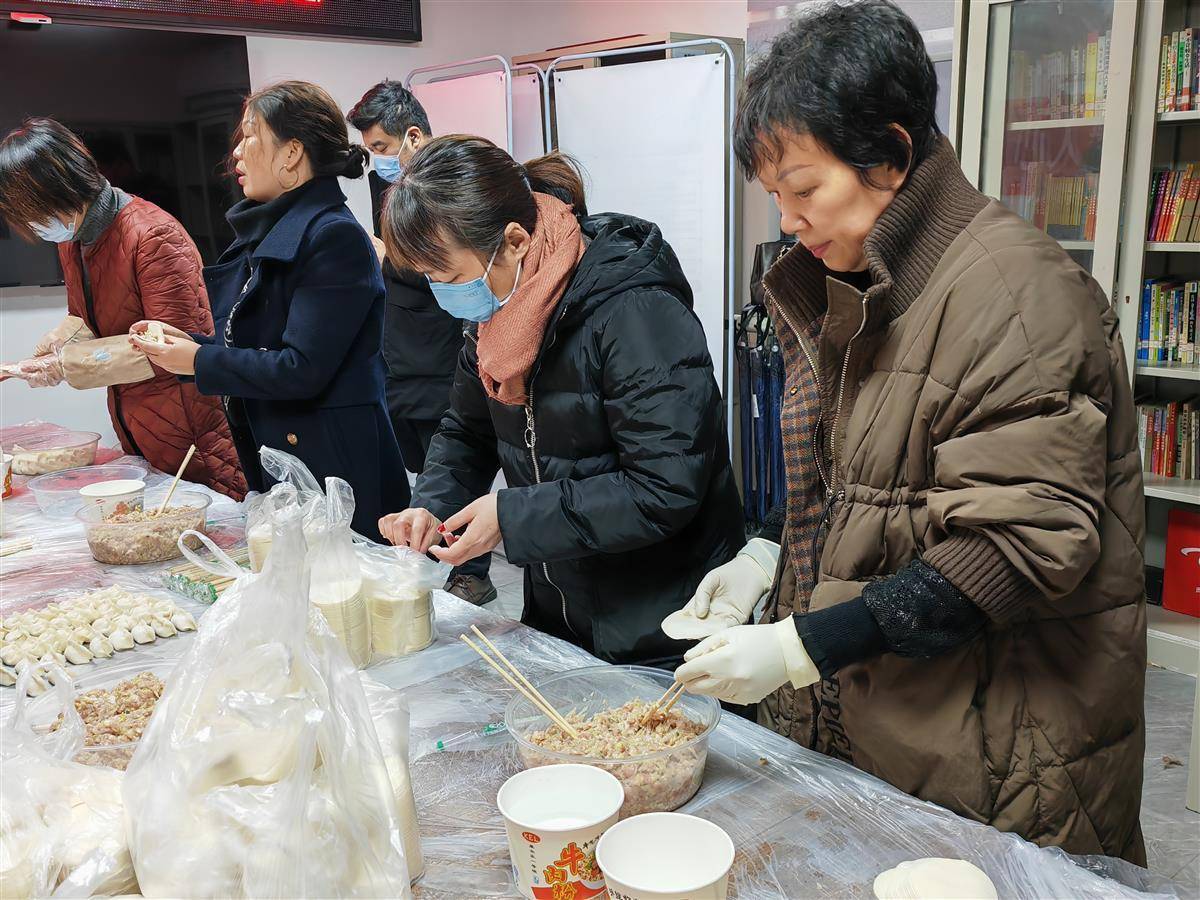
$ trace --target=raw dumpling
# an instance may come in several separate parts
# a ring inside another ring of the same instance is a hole
[[[157,636],[166,638],[176,635],[177,631],[175,627],[169,620],[160,617],[156,617],[151,620],[150,624]]]
[[[115,617],[112,621],[113,628],[118,629],[131,630],[135,623],[127,614],[122,614]]]
[[[196,624],[194,617],[189,613],[183,610],[178,610],[171,618],[171,622],[178,631],[182,632],[195,630]]]
[[[108,637],[102,635],[98,635],[89,642],[88,648],[94,657],[99,658],[107,658],[112,656],[114,651],[114,646]]]
[[[0,666],[0,686],[14,686],[16,683],[17,674],[15,671],[4,666]]]
[[[81,665],[90,662],[94,655],[86,648],[79,643],[72,642],[67,645],[64,654],[67,661],[76,665]]]
[[[91,626],[93,630],[104,635],[109,635],[114,628],[109,618],[102,616],[92,622]]]
[[[114,649],[120,651],[132,649],[134,645],[134,641],[130,631],[124,628],[118,628],[111,632],[108,637]]]
[[[156,640],[157,636],[153,628],[147,624],[143,623],[139,623],[133,628],[131,633],[134,641],[140,644],[145,644],[150,643]]]

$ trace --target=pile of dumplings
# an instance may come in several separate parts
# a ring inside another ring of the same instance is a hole
[[[168,600],[148,595],[136,595],[114,585],[75,598],[7,616],[0,623],[0,685],[15,686],[17,676],[30,664],[54,662],[61,666],[80,665],[165,638],[197,628],[194,617]],[[41,693],[48,687],[40,673],[32,679],[30,693]]]

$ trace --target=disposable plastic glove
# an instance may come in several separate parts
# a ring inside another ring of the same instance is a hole
[[[675,671],[676,680],[684,684],[689,693],[712,696],[734,704],[756,703],[789,681],[798,689],[819,681],[819,673],[804,648],[791,616],[775,623],[735,626],[706,639],[685,654],[685,663]]]
[[[746,623],[759,599],[770,589],[780,554],[780,545],[763,539],[751,539],[733,560],[709,572],[700,583],[694,595],[683,608],[665,617],[661,626],[666,636],[679,640],[697,640],[711,636],[728,628]]]
[[[62,361],[56,353],[44,356],[36,357],[23,360],[15,364],[6,364],[0,367],[0,373],[6,376],[22,379],[34,388],[54,386],[62,382],[65,376]]]

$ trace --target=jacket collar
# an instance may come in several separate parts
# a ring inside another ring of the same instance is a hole
[[[294,260],[303,239],[311,222],[324,211],[344,205],[346,200],[336,177],[316,177],[308,184],[299,189],[296,198],[283,212],[258,244],[252,255],[256,259],[268,258],[286,261]]]
[[[986,205],[989,200],[966,181],[955,153],[947,138],[941,137],[928,157],[917,166],[902,189],[877,221],[863,245],[873,283],[867,292],[873,315],[890,320],[903,314],[917,298],[948,247]],[[824,315],[829,289],[838,278],[799,244],[781,257],[764,276],[764,282],[779,302],[799,312],[808,323]]]

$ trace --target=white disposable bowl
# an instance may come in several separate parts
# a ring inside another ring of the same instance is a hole
[[[86,506],[99,506],[105,516],[113,514],[121,503],[131,509],[142,509],[144,505],[145,484],[142,480],[122,479],[121,480],[103,481],[83,486],[78,490]]]
[[[549,890],[559,881],[576,883],[577,896],[592,897],[604,892],[603,880],[595,863],[596,846],[603,833],[615,823],[624,800],[624,788],[612,774],[592,766],[568,764],[539,767],[519,772],[508,779],[498,791],[497,804],[504,819],[519,890],[524,897],[532,898]]]
[[[647,900],[721,900],[727,897],[729,871],[733,864],[735,849],[732,840],[724,830],[707,820],[679,813],[657,812],[627,818],[607,830],[598,844],[596,855],[611,896]]]

